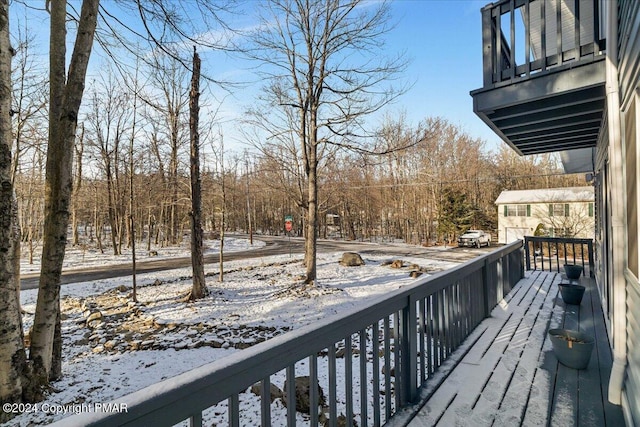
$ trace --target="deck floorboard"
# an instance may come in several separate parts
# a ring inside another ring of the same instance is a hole
[[[588,288],[581,305],[564,305],[557,286],[563,279],[560,274],[552,272],[528,271],[526,276],[479,327],[483,329],[482,335],[457,363],[445,380],[429,397],[408,425],[412,427],[435,426],[607,426],[618,427],[624,425],[622,410],[607,401],[606,394],[612,361],[602,309],[593,279],[583,278],[580,282]],[[547,330],[558,327],[579,330],[596,337],[596,346],[587,369],[578,371],[558,363],[547,335]]]

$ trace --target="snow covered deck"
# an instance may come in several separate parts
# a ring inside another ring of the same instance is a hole
[[[624,421],[621,408],[608,402],[606,396],[612,361],[602,309],[594,280],[582,277],[581,282],[587,290],[580,306],[563,304],[557,284],[561,282],[561,275],[551,272],[527,271],[525,277],[493,311],[491,316],[483,321],[449,363],[449,367],[443,366],[443,374],[434,376],[422,393],[422,403],[413,409],[418,411],[408,425],[412,427],[465,425],[484,426],[526,425],[579,426],[624,426]],[[596,344],[588,368],[580,371],[566,367],[557,361],[546,331],[556,327],[576,329],[595,336]]]

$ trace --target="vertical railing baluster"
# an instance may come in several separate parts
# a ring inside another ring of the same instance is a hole
[[[400,332],[401,325],[399,313],[396,311],[393,316],[394,329],[394,345],[393,349],[394,357],[394,371],[395,375],[394,378],[395,404],[395,408],[401,407],[402,391],[404,387],[403,380],[400,370],[401,370],[401,362],[400,358],[401,344],[401,330]]]
[[[286,391],[287,413],[287,427],[294,427],[296,424],[296,407],[295,384],[295,364],[294,364],[287,367],[286,370],[287,392]]]
[[[238,393],[235,393],[229,397],[228,402],[228,411],[229,427],[239,427],[240,423],[239,418],[240,411],[239,410],[239,397]]]
[[[590,277],[595,277],[595,266],[594,255],[593,244],[593,240],[589,240],[588,243],[588,252],[590,271]]]
[[[483,83],[484,87],[488,87],[494,84],[494,75],[496,66],[495,57],[495,32],[492,24],[493,20],[491,15],[492,11],[492,7],[486,7],[482,9],[482,21],[483,43]]]
[[[194,414],[190,417],[189,422],[190,427],[202,427],[203,423],[202,422],[202,414],[203,413],[199,412],[195,414]]]
[[[526,0],[524,5],[525,37],[525,68],[526,78],[529,78],[531,73],[531,55],[530,51],[531,41],[531,33],[530,28],[531,24],[530,15],[530,0]]]
[[[556,65],[560,65],[563,63],[562,30],[562,0],[556,0],[556,42],[557,60]]]
[[[362,329],[359,334],[360,343],[359,348],[359,361],[360,395],[361,427],[368,427],[368,396],[367,385],[368,381],[367,370],[367,333],[366,329]]]
[[[271,427],[271,386],[270,377],[267,377],[262,380],[261,401],[261,427]]]
[[[440,366],[446,357],[445,319],[444,308],[445,310],[444,301],[444,290],[438,292],[438,333],[439,357],[438,366]]]
[[[334,343],[328,349],[329,354],[328,355],[329,387],[329,427],[337,427],[337,378],[336,355],[336,347]]]
[[[411,402],[415,401],[417,390],[417,315],[417,301],[409,295],[406,307],[402,311],[402,333],[401,340],[402,348],[401,373],[403,386],[402,401],[403,406]]]
[[[461,293],[467,279],[463,278],[455,287],[455,298],[456,302],[454,306],[455,316],[456,331],[455,342],[456,349],[461,342],[463,335],[463,326],[464,322],[463,319],[462,310],[465,309]]]
[[[385,418],[388,419],[391,417],[391,347],[391,336],[389,321],[389,316],[385,316],[384,321],[384,368],[385,372],[384,376],[385,384]]]
[[[317,354],[312,354],[309,358],[309,367],[310,389],[309,393],[310,413],[310,419],[312,423],[316,420],[315,423],[319,418],[318,408],[319,404],[318,379],[318,373]]]
[[[590,3],[593,8],[593,43],[594,57],[600,50],[604,49],[600,42],[602,38],[600,34],[599,7],[599,1],[595,1]]]
[[[373,388],[372,392],[373,406],[373,416],[374,426],[379,427],[381,424],[380,389],[380,346],[379,321],[376,321],[372,328],[372,383]]]
[[[426,334],[427,368],[428,376],[432,375],[434,371],[433,362],[434,355],[433,350],[433,330],[434,326],[433,317],[434,310],[433,309],[433,295],[429,295],[426,301],[426,305],[427,311],[425,315],[427,321],[426,330]]]
[[[580,25],[581,19],[580,0],[574,0],[574,30],[576,54],[575,59],[578,60],[581,58],[581,54]]]
[[[456,290],[459,285],[459,281],[450,286],[448,289],[449,299],[449,326],[449,346],[450,350],[449,355],[453,352],[456,347],[457,343],[457,322],[456,309],[457,299]]]
[[[352,337],[348,336],[345,340],[345,403],[346,421],[348,426],[353,426],[353,394],[352,349]]]
[[[419,369],[421,381],[420,380],[421,384],[427,380],[428,376],[426,370],[426,349],[425,342],[426,332],[425,309],[425,299],[421,298],[419,302],[418,323],[419,321],[419,351],[420,355],[419,360]]]
[[[542,60],[541,67],[541,71],[546,71],[547,67],[547,58],[546,35],[546,0],[540,0],[541,26],[541,60]]]
[[[501,15],[500,6],[493,10],[497,10],[497,13],[494,13],[495,24],[496,28],[495,30],[496,34],[495,41],[496,45],[497,67],[497,82],[502,82],[502,72],[504,68],[502,38]]]
[[[514,79],[516,75],[516,51],[515,28],[515,0],[511,0],[509,4],[510,16],[510,69],[510,78]]]
[[[452,353],[453,341],[452,303],[453,287],[448,287],[444,289],[445,317],[445,334],[447,352],[446,353],[446,358]]]

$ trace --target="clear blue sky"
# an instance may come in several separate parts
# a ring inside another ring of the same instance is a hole
[[[411,120],[416,121],[429,116],[440,116],[463,128],[469,134],[487,141],[487,148],[493,150],[499,145],[504,143],[473,112],[473,103],[469,92],[482,87],[482,51],[481,8],[490,2],[486,0],[398,0],[392,2],[392,12],[399,26],[390,34],[389,49],[405,49],[412,60],[406,76],[415,83],[411,90],[398,101],[392,108],[405,108]]]

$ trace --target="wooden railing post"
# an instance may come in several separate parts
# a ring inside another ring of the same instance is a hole
[[[530,237],[525,235],[524,240],[525,260],[526,266],[526,270],[530,270],[531,269],[530,260],[530,251],[529,247]],[[534,244],[534,255],[535,253],[535,242]]]

